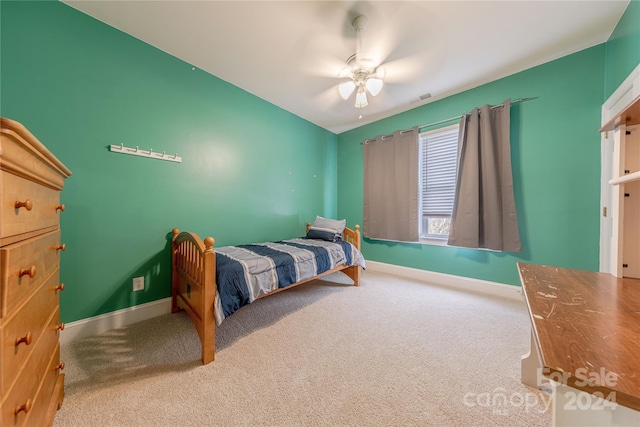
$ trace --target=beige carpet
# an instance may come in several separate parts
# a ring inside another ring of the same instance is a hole
[[[218,330],[216,361],[204,367],[199,363],[199,340],[189,318],[184,313],[165,315],[66,345],[62,349],[62,358],[66,364],[66,399],[55,420],[55,426],[469,426],[540,426],[550,424],[549,395],[522,385],[519,380],[520,356],[528,351],[529,321],[525,303],[437,287],[366,270],[361,288],[346,285],[350,280],[340,274],[265,298],[245,307],[224,321]]]

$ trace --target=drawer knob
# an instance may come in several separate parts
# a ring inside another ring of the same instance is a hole
[[[25,343],[27,346],[31,344],[32,340],[32,336],[31,332],[28,332],[24,337],[20,337],[16,338],[15,342],[15,346],[17,346],[21,344],[21,343]]]
[[[64,330],[65,326],[65,324],[63,323],[60,324],[55,327],[56,332],[58,330]]]
[[[63,291],[65,287],[63,283],[60,284],[54,287],[54,291]]]
[[[65,251],[66,249],[66,243],[65,245],[64,243],[56,247],[56,251],[57,250]]]
[[[19,272],[19,277],[21,277],[27,275],[31,278],[35,277],[36,271],[36,269],[35,264],[28,269],[21,269]]]
[[[59,204],[61,205],[57,205],[55,209],[56,209],[56,213],[59,209],[61,211],[65,211],[65,205],[63,204]]]
[[[19,209],[23,207],[28,211],[31,211],[33,206],[31,201],[28,199],[27,198],[24,202],[18,201],[15,202],[15,209]]]
[[[64,370],[65,366],[64,362],[61,362],[57,367],[56,365],[55,370]]]
[[[21,412],[25,411],[25,414],[29,412],[31,410],[32,406],[32,401],[31,399],[27,399],[27,401],[22,405],[20,405],[16,406],[14,411],[15,415],[17,415]]]

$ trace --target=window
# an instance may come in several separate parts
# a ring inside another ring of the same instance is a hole
[[[458,140],[459,124],[419,134],[420,154],[420,211],[419,215],[420,221],[420,238],[425,239],[438,239],[443,240],[447,239],[450,227],[455,193],[458,146]]]

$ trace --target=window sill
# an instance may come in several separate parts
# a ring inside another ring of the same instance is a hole
[[[421,237],[419,241],[420,244],[428,245],[441,246],[448,246],[447,243],[448,238],[441,238],[443,239],[435,238],[429,238]]]

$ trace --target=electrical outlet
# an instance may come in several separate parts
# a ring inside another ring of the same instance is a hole
[[[135,277],[137,278],[133,278],[133,291],[140,291],[145,289],[144,277]]]

